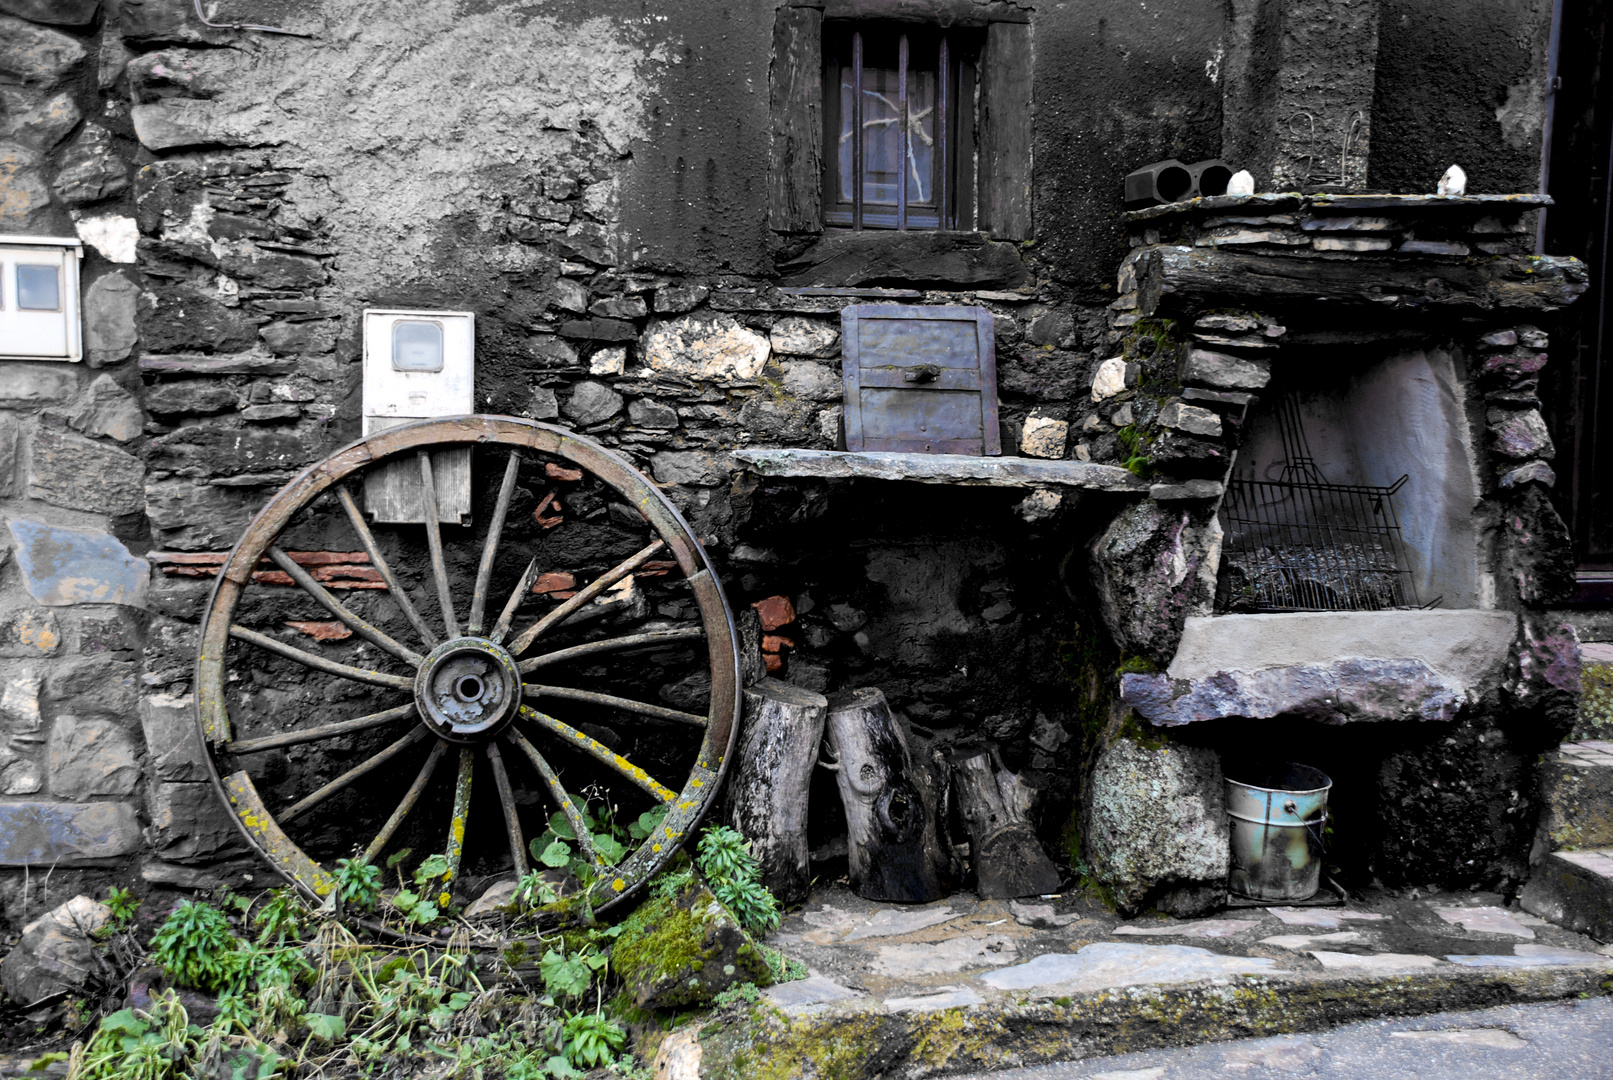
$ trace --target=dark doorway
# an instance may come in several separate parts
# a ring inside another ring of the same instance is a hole
[[[1559,0],[1553,109],[1548,130],[1548,192],[1556,203],[1546,214],[1542,252],[1584,259],[1590,274],[1590,291],[1564,314],[1552,337],[1552,362],[1543,373],[1541,392],[1545,412],[1558,446],[1555,500],[1570,528],[1581,567],[1581,599],[1613,601],[1613,368],[1613,297],[1609,293],[1610,183],[1613,161],[1613,81],[1609,77],[1610,25],[1613,7],[1602,0]]]

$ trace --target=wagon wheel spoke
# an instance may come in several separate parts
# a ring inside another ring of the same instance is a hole
[[[508,634],[516,612],[539,575],[539,564],[538,557],[534,556],[522,574],[489,635],[490,640],[496,643],[502,643]]]
[[[608,571],[529,627],[509,644],[508,649],[511,654],[517,656],[526,651],[541,634],[560,623],[597,597],[607,589],[635,570],[665,546],[665,540],[658,538]]]
[[[448,868],[442,879],[440,905],[446,907],[450,900],[450,892],[453,881],[458,877],[465,844],[474,772],[475,752],[470,746],[461,746],[458,772],[455,783],[452,810],[445,854]]]
[[[230,625],[229,631],[230,636],[247,642],[316,670],[359,682],[408,690],[413,690],[414,682],[411,678],[351,666],[307,652],[268,636],[238,625]]]
[[[496,555],[514,491],[522,459],[519,450],[512,450],[508,458],[504,475],[490,525],[476,579],[466,629],[468,635],[481,635],[488,591]]]
[[[535,709],[522,706],[521,716],[538,724],[630,781],[663,804],[670,804],[676,800],[676,793],[658,782],[645,771],[608,747],[579,730]]]
[[[510,741],[526,755],[537,770],[570,826],[577,842],[590,862],[602,871],[608,866],[601,857],[579,812],[548,762],[531,742],[517,732],[511,732]]]
[[[526,874],[528,868],[526,848],[514,794],[501,752],[496,742],[490,742],[484,747],[493,773],[495,785],[503,812],[515,871],[518,876]]]
[[[238,755],[254,753],[356,733],[416,715],[416,705],[411,702],[385,711],[354,719],[270,736],[234,741],[226,745],[228,752]]]
[[[440,738],[434,745],[415,780],[402,799],[365,851],[363,857],[365,862],[373,863],[391,839],[418,801],[430,780],[438,764],[448,749],[448,743]]]
[[[428,648],[435,647],[439,639],[426,623],[397,579],[375,540],[368,525],[345,484],[338,484],[335,489],[340,503],[352,527],[358,536],[373,565],[381,576],[388,589],[389,596],[395,601]]]
[[[270,545],[266,554],[281,570],[287,574],[307,593],[353,631],[394,656],[416,667],[423,661],[424,656],[401,644],[348,608],[338,600],[303,568],[276,546]]]
[[[535,700],[546,698],[562,699],[613,708],[623,711],[703,728],[708,724],[706,717],[666,707],[586,690],[526,683],[522,688],[523,696]]]
[[[588,656],[645,647],[651,647],[679,641],[699,640],[705,637],[704,631],[697,628],[687,629],[653,631],[647,633],[597,641],[561,649],[518,662],[518,670],[524,675],[544,667]]]
[[[423,517],[435,585],[448,639],[460,637],[459,625],[455,613],[443,549],[433,469],[429,450],[419,450],[418,457],[422,487]]]
[[[277,815],[280,824],[287,824],[349,786],[357,780],[381,767],[429,734],[423,727],[417,727],[403,737],[370,758],[324,785]]]

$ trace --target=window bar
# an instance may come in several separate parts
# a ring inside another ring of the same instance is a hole
[[[948,184],[949,167],[948,152],[948,136],[950,64],[948,36],[942,34],[939,45],[937,107],[932,119],[936,133],[933,159],[936,172],[933,182],[938,224],[940,228],[956,227],[949,219]]]
[[[853,168],[852,217],[854,230],[861,230],[863,226],[863,192],[864,186],[863,155],[863,43],[861,31],[854,31],[852,37],[852,59],[853,79],[852,116]]]
[[[900,180],[897,191],[897,230],[907,230],[907,197],[910,145],[908,86],[909,40],[905,33],[899,37],[898,64],[898,97],[897,101],[899,146],[899,170]]]

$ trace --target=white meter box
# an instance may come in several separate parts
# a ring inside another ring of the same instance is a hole
[[[32,359],[76,362],[82,359],[81,326],[79,299],[79,263],[82,257],[82,243],[78,239],[0,235],[0,359]]]
[[[474,315],[470,312],[364,310],[363,399],[363,433],[367,435],[420,420],[467,415],[474,411]],[[379,523],[422,523],[425,519],[422,478],[417,458],[390,462],[367,473],[365,486],[366,508]],[[470,512],[471,449],[467,448],[433,452],[431,458],[440,522],[464,523]]]

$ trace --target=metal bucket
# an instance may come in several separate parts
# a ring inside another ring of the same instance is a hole
[[[1253,899],[1278,901],[1307,899],[1318,891],[1321,871],[1322,831],[1328,816],[1326,809],[1331,780],[1318,769],[1295,763],[1284,763],[1274,767],[1244,772],[1255,782],[1226,779],[1227,809],[1231,819],[1231,849],[1230,892]]]

